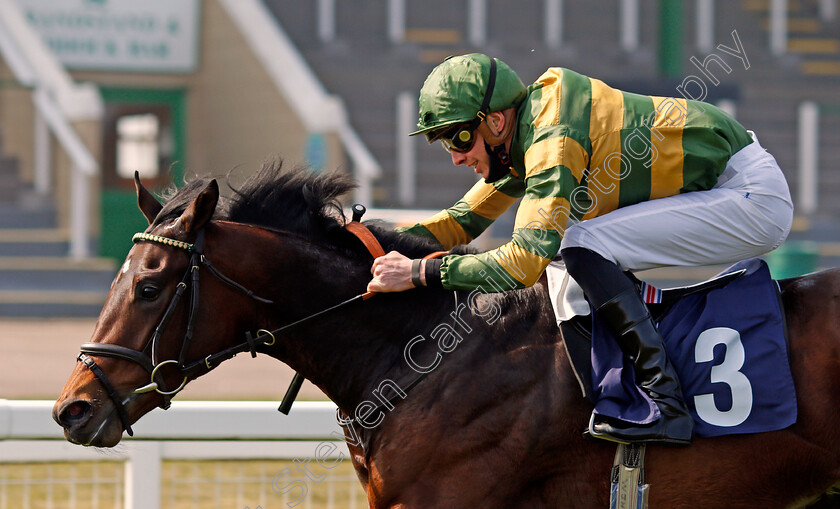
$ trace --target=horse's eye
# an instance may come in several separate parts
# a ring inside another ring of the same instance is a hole
[[[160,292],[158,288],[153,285],[147,283],[142,285],[138,289],[138,297],[145,300],[153,300],[158,297]]]

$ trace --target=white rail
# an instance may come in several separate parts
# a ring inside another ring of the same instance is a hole
[[[169,411],[153,410],[134,426],[137,439],[152,440],[192,439],[197,440],[307,440],[328,439],[332,432],[341,432],[335,420],[336,406],[330,402],[296,402],[288,417],[277,412],[277,402],[246,402],[224,401],[211,402],[191,401],[175,401]],[[63,439],[61,429],[51,418],[53,402],[37,400],[0,400],[0,439]]]
[[[318,20],[317,23],[319,39],[326,44],[334,41],[336,37],[335,8],[335,0],[318,0],[317,9]]]
[[[697,49],[705,53],[711,52],[714,48],[714,30],[715,26],[714,19],[714,0],[696,0],[696,45]]]
[[[408,135],[414,130],[417,116],[417,101],[414,92],[405,91],[398,94],[396,104],[396,122],[397,126],[395,144],[397,155],[397,185],[399,201],[404,206],[409,206],[414,204],[416,200],[416,188],[417,172],[415,138]]]
[[[822,21],[829,22],[834,21],[837,15],[837,0],[819,0],[819,15]]]
[[[563,0],[545,0],[544,9],[544,41],[547,47],[551,49],[559,49],[563,42]]]
[[[770,11],[770,49],[773,54],[779,56],[787,52],[787,23],[788,9],[787,0],[771,0]]]
[[[98,171],[98,164],[61,111],[58,105],[45,88],[41,87],[33,92],[32,100],[46,125],[74,163],[82,173],[88,176],[95,176]]]
[[[818,163],[819,141],[819,107],[817,103],[810,101],[805,101],[798,106],[798,173],[799,177],[798,188],[798,201],[796,205],[799,214],[812,214],[817,211],[818,201]]]
[[[405,0],[388,0],[387,9],[388,22],[387,23],[387,31],[389,39],[393,44],[399,44],[405,41],[406,19],[406,7]]]
[[[487,4],[486,0],[467,0],[467,25],[468,41],[472,46],[477,47],[484,45],[487,41]]]
[[[0,400],[0,458],[5,462],[83,461],[125,460],[124,509],[156,509],[160,507],[161,481],[161,461],[165,459],[265,459],[318,457],[325,458],[350,458],[344,442],[335,442],[336,436],[344,435],[335,420],[335,405],[329,402],[296,402],[288,417],[278,413],[276,402],[205,402],[175,401],[169,411],[155,410],[146,415],[134,426],[135,438],[124,437],[125,445],[104,455],[100,450],[65,443],[58,425],[51,418],[53,401],[20,401]],[[319,447],[322,443],[328,443],[329,447]]]
[[[633,52],[639,49],[639,4],[638,0],[620,0],[620,44],[623,51],[628,52]]]

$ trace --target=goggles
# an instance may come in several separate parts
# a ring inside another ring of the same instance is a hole
[[[445,149],[449,152],[459,152],[463,153],[471,150],[475,143],[476,137],[475,132],[481,122],[474,121],[457,126],[453,129],[447,131],[440,135],[439,139]]]

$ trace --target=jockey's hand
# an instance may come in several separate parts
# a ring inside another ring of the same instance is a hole
[[[367,287],[367,291],[380,292],[398,292],[407,290],[415,287],[411,280],[411,276],[412,260],[396,251],[391,251],[385,255],[375,259],[371,270],[373,278],[369,283]]]

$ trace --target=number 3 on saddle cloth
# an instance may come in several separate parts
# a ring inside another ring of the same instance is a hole
[[[706,437],[740,433],[753,433],[782,429],[795,423],[797,414],[795,390],[790,369],[786,331],[777,284],[771,277],[765,261],[750,259],[736,264],[709,281],[688,287],[663,290],[656,290],[642,283],[640,288],[650,307],[666,345],[666,350],[680,378],[686,403],[696,422],[695,434]],[[570,305],[567,297],[557,297],[557,290],[568,291],[569,281],[567,274],[549,273],[549,287],[560,324],[569,354],[584,393],[595,405],[595,413],[634,423],[651,423],[659,417],[658,408],[634,382],[634,369],[606,328],[594,315],[568,317],[580,312],[580,302]],[[565,284],[557,284],[565,277]],[[577,313],[568,312],[576,307]]]

